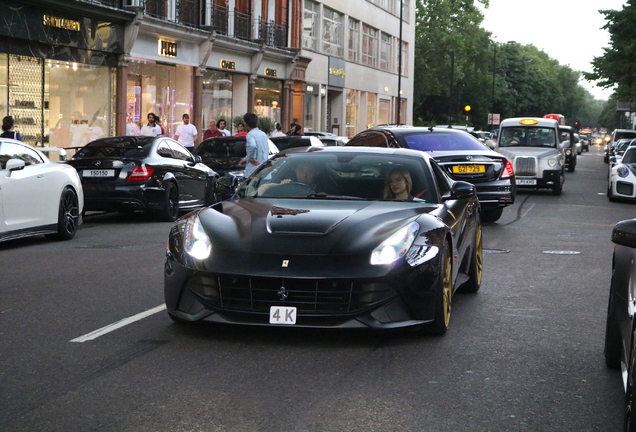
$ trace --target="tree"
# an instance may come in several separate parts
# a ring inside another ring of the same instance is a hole
[[[586,79],[598,81],[598,86],[608,88],[616,85],[616,93],[619,100],[628,101],[636,100],[636,69],[632,66],[636,55],[636,17],[636,0],[628,0],[621,10],[600,10],[608,22],[603,28],[608,30],[610,34],[610,47],[604,49],[605,53],[599,57],[595,57],[592,62],[594,72],[585,74]]]

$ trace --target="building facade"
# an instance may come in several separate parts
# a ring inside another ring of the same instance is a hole
[[[379,124],[412,124],[413,71],[415,12],[408,0],[351,0],[344,2],[336,0],[305,0],[303,14],[302,55],[311,58],[311,66],[307,69],[304,114],[303,123],[306,129],[332,132],[341,135],[352,136],[369,127]]]
[[[397,86],[400,81],[404,95],[412,95],[411,70],[406,66],[412,55],[412,13],[405,7],[403,40],[402,73],[397,73],[399,15],[395,9],[400,0],[354,0],[345,2],[298,0],[4,0],[3,24],[0,28],[0,116],[13,115],[17,129],[29,143],[40,146],[79,147],[94,139],[106,136],[138,133],[150,112],[159,115],[165,135],[172,136],[185,112],[201,132],[210,120],[224,118],[232,129],[232,118],[250,111],[286,125],[295,120],[310,130],[327,130],[350,135],[369,125],[396,122]],[[401,98],[403,123],[410,122],[411,96]]]

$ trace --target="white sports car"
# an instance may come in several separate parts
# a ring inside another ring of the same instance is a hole
[[[82,185],[76,170],[72,166],[53,162],[38,149],[19,141],[0,137],[0,242],[29,236],[44,235],[50,239],[67,240],[72,238],[81,224],[84,199]]]
[[[636,199],[636,147],[628,147],[622,157],[623,158],[610,168],[608,188],[607,194],[610,201],[618,199]]]

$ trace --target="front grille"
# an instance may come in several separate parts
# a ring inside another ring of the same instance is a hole
[[[229,276],[196,275],[188,280],[186,287],[202,301],[214,307],[227,310],[255,312],[269,312],[270,306],[295,306],[300,314],[320,313],[325,314],[346,314],[361,311],[394,297],[396,293],[388,284],[380,282],[341,280],[325,280],[235,277]]]
[[[514,171],[517,176],[537,176],[537,170],[536,166],[537,166],[536,158],[532,157],[516,157],[514,163],[515,161]]]
[[[632,183],[622,182],[620,181],[616,183],[616,192],[622,195],[633,196],[633,191],[634,187]]]

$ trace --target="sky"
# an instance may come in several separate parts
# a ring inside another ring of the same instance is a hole
[[[481,9],[485,17],[481,27],[492,33],[492,38],[499,43],[514,41],[524,45],[531,44],[542,50],[562,65],[567,65],[577,71],[592,72],[592,58],[604,55],[603,48],[608,47],[610,40],[608,31],[601,29],[606,23],[605,16],[599,13],[599,9],[621,10],[626,0],[490,0],[488,9]],[[587,89],[597,99],[608,99],[613,90],[598,87],[592,82],[581,80],[580,84]]]

